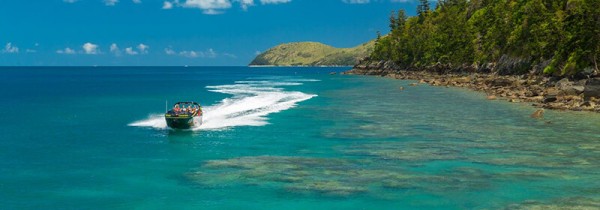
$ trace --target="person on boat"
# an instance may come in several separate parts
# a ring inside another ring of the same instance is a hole
[[[179,113],[181,110],[179,106],[179,104],[176,104],[173,109],[173,110],[175,113]]]

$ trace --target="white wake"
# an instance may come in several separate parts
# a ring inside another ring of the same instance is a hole
[[[220,103],[211,106],[203,107],[204,114],[202,125],[194,128],[191,130],[216,130],[239,126],[262,126],[268,124],[267,117],[270,113],[275,113],[295,107],[300,102],[317,96],[296,91],[286,91],[281,87],[286,86],[291,86],[302,85],[302,82],[308,82],[312,80],[285,80],[281,81],[265,80],[250,81],[238,81],[234,84],[214,86],[206,86],[210,91],[232,95],[231,97],[223,99]],[[158,129],[168,129],[163,114],[152,114],[146,119],[130,123],[129,126],[142,127],[150,127]]]

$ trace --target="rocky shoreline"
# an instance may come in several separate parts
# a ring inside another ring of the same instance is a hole
[[[600,112],[600,78],[595,75],[588,75],[583,78],[561,78],[544,76],[537,70],[521,75],[500,75],[496,63],[491,63],[483,65],[463,65],[455,68],[449,65],[438,64],[417,69],[403,69],[391,62],[380,61],[376,62],[363,60],[352,69],[343,74],[366,75],[378,76],[404,80],[415,80],[420,82],[410,85],[428,84],[433,86],[462,87],[486,93],[488,100],[506,100],[517,103],[522,102],[532,103],[533,106],[546,109],[563,110]]]

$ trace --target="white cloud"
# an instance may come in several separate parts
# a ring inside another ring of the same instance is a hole
[[[187,8],[198,8],[202,10],[204,14],[211,14],[209,15],[219,14],[223,13],[223,10],[231,8],[232,4],[230,0],[187,0],[180,6]]]
[[[202,51],[186,50],[178,52],[169,47],[170,48],[165,48],[165,53],[168,55],[178,55],[183,57],[192,58],[215,58],[219,55],[211,48],[207,49],[206,51]],[[222,55],[235,58],[236,56],[232,54],[228,54],[226,53]]]
[[[173,7],[173,3],[168,1],[164,1],[162,9],[169,10],[167,9],[172,9]]]
[[[238,57],[234,54],[228,53],[222,53],[223,56],[228,56],[226,57],[234,58],[234,59]]]
[[[165,53],[168,55],[173,55],[177,54],[173,49],[169,48],[165,48]]]
[[[342,2],[350,4],[366,4],[370,2],[370,0],[342,0]]]
[[[37,50],[31,49],[26,49],[26,51],[24,52],[29,53],[37,53]]]
[[[274,4],[287,3],[292,1],[290,0],[260,0],[261,4]]]
[[[173,1],[165,1],[163,4],[163,9],[170,9],[174,7],[172,6],[177,6],[185,8],[194,8],[201,9],[204,14],[208,14],[212,15],[217,14],[222,14],[226,10],[231,8],[234,3],[237,3],[243,10],[247,10],[251,6],[255,6],[254,0],[183,0],[183,3],[180,3],[179,0],[175,0]],[[260,0],[261,5],[270,4],[278,4],[291,2],[291,0]]]
[[[262,52],[257,50],[256,52],[255,50],[255,55],[257,56],[261,54]]]
[[[114,52],[112,53],[119,51],[118,45],[116,43],[112,43],[114,44],[111,44],[110,48],[110,52]]]
[[[63,0],[63,2],[68,3],[74,3],[78,1],[79,0]]]
[[[85,54],[96,54],[100,53],[98,51],[98,45],[91,43],[87,42],[89,43],[85,43],[82,47],[83,49]]]
[[[3,48],[2,53],[19,53],[19,48],[17,46],[13,46],[11,42],[10,42],[6,44],[4,50]]]
[[[210,49],[204,53],[206,57],[213,58],[215,58],[217,55],[215,51],[211,48],[212,49]]]
[[[254,6],[254,0],[240,0],[240,4],[242,8],[244,11],[248,9],[249,6]]]
[[[114,6],[120,1],[118,0],[104,0],[104,4],[107,6]]]
[[[181,51],[179,54],[179,55],[190,58],[195,58],[199,57],[199,53],[198,53],[195,51]]]
[[[373,2],[381,2],[381,0],[377,0],[373,1],[369,0],[340,0],[344,3],[351,4],[367,4]],[[390,0],[390,2],[397,3],[404,3],[413,1],[415,0]],[[430,2],[435,0],[429,0]],[[267,1],[271,1],[269,0],[264,0]],[[277,1],[279,0],[275,0],[273,1]]]
[[[75,50],[72,49],[67,47],[68,48],[66,48],[63,50],[57,50],[56,53],[61,54],[76,54]]]
[[[140,0],[132,0],[133,3],[137,4],[141,4],[143,2]]]
[[[137,47],[137,48],[141,54],[146,54],[148,53],[148,49],[150,48],[149,46],[142,43],[140,43]]]
[[[129,48],[125,48],[125,53],[129,55],[135,55],[140,54],[136,51],[132,49],[134,48],[131,47],[127,47]]]
[[[111,44],[110,48],[110,52],[117,56],[120,56],[121,55],[121,51],[117,44],[116,43],[112,43],[114,44]]]

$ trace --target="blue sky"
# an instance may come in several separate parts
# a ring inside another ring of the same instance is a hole
[[[416,0],[167,0],[37,0],[33,1],[5,0],[0,8],[0,66],[20,66],[39,65],[62,66],[121,65],[130,66],[146,65],[175,66],[183,65],[206,66],[232,66],[247,65],[256,54],[280,43],[304,41],[317,41],[337,47],[351,47],[373,39],[377,31],[388,32],[388,16],[392,10],[406,9],[409,15],[415,15]]]

